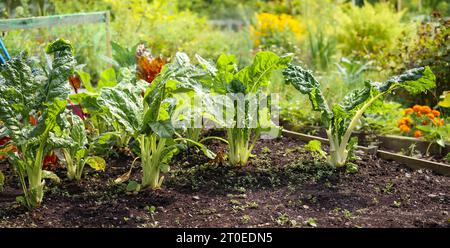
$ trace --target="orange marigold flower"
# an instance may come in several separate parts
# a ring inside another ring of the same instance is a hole
[[[442,121],[437,118],[436,117],[433,121],[433,124],[436,126],[440,126],[444,124],[442,124],[443,122]]]
[[[407,133],[409,133],[411,129],[410,128],[409,126],[405,126],[404,128],[404,132]]]
[[[401,125],[400,127],[400,131],[407,133],[411,132],[410,131],[410,127],[406,125]]]
[[[423,135],[421,131],[420,130],[416,130],[414,133],[414,137],[417,138],[421,137]]]
[[[431,113],[429,113],[427,114],[428,118],[433,119],[436,117]]]
[[[412,113],[415,111],[411,108],[408,108],[404,110],[404,114],[407,115]]]
[[[407,117],[403,117],[403,119],[402,117],[398,123],[398,126],[411,124],[412,122],[412,120],[411,119]]]
[[[432,112],[431,112],[434,116],[439,117],[440,116],[440,112],[436,110],[432,110]]]
[[[413,108],[414,112],[420,112],[422,108],[422,106],[418,105],[414,105]]]
[[[441,119],[441,126],[445,124],[445,120],[443,119]]]
[[[428,121],[425,120],[421,123],[424,125],[428,125]]]
[[[425,114],[431,113],[432,110],[431,109],[429,106],[422,106],[421,111],[423,113],[427,113]]]
[[[408,117],[405,118],[405,123],[408,124],[410,124],[414,122]]]

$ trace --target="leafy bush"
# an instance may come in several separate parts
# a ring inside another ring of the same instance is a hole
[[[409,104],[419,103],[434,106],[438,101],[437,96],[442,95],[444,91],[449,90],[450,74],[449,66],[450,60],[450,47],[449,43],[450,29],[450,21],[436,13],[430,20],[425,20],[418,26],[416,35],[412,38],[407,36],[400,40],[400,43],[396,50],[389,53],[384,60],[380,61],[383,67],[396,73],[408,69],[423,66],[428,66],[432,69],[436,76],[436,87],[433,91],[434,95],[421,95],[420,98],[415,97],[412,99],[402,95]]]
[[[273,45],[285,48],[289,50],[297,43],[302,39],[306,31],[304,26],[297,20],[293,16],[285,14],[275,15],[277,14],[263,13],[257,13],[255,24],[250,27],[250,33],[255,47],[260,46],[264,49],[272,46]]]
[[[337,35],[339,46],[344,56],[355,56],[359,58],[372,58],[377,54],[387,52],[396,47],[396,41],[406,27],[401,22],[403,12],[396,13],[388,3],[381,3],[373,5],[366,3],[363,7],[359,7],[351,5],[346,5],[341,12],[336,15],[336,21],[338,26]]]

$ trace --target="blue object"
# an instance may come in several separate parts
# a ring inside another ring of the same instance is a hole
[[[0,61],[2,64],[6,64],[6,61],[7,60],[10,60],[11,58],[1,38],[0,39],[0,47],[4,54],[6,58],[6,59],[5,61],[5,59],[1,53],[0,54]]]
[[[2,65],[6,64],[6,62],[2,55],[0,53],[0,61]]]

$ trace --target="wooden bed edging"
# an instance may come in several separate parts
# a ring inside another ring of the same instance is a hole
[[[425,154],[429,146],[429,153],[435,155],[440,154],[446,154],[450,152],[450,145],[446,144],[446,147],[441,147],[435,143],[430,144],[430,142],[424,140],[411,137],[400,136],[396,135],[380,135],[376,137],[381,143],[384,148],[394,151],[399,151],[402,149],[408,149],[411,145],[416,144],[416,149]]]
[[[425,155],[428,149],[428,152],[433,155],[444,155],[450,152],[450,144],[446,144],[444,148],[435,143],[431,143],[425,140],[412,137],[401,136],[397,135],[389,135],[385,134],[383,135],[376,135],[376,139],[379,143],[377,145],[383,149],[399,152],[403,149],[408,149],[414,144],[416,145],[415,149]],[[297,127],[289,123],[283,123],[283,126],[287,129],[291,131],[298,132],[303,132],[302,128]],[[318,126],[313,126],[311,127],[302,127],[306,130],[312,129],[310,130],[322,131],[326,129]],[[352,134],[357,137],[361,140],[365,140],[359,135],[364,135],[364,133],[356,132],[356,131]]]
[[[413,169],[429,169],[441,175],[450,176],[450,165],[442,163],[421,159],[398,154],[386,151],[380,150],[376,147],[370,147],[358,146],[357,148],[367,154],[377,155],[380,158],[387,160],[393,160],[403,164]],[[310,135],[300,133],[283,129],[282,132],[283,135],[289,137],[297,138],[303,141],[308,142],[312,140],[318,140],[325,143],[328,143],[328,139]]]

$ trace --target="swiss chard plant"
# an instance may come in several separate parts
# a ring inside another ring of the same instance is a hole
[[[69,97],[72,103],[79,105],[86,118],[86,123],[89,131],[95,135],[107,132],[114,127],[114,124],[108,111],[104,111],[97,102],[97,98],[99,97],[101,89],[105,87],[114,87],[117,83],[115,70],[112,68],[108,68],[101,73],[96,87],[93,86],[91,82],[91,75],[80,69],[76,71],[74,76],[80,81],[80,86],[83,85],[85,89],[84,91],[76,90],[75,94],[71,94]],[[126,147],[127,143],[127,137],[123,138],[119,143],[123,143]]]
[[[61,114],[59,119],[60,125],[58,125],[64,129],[58,129],[53,133],[51,133],[50,138],[55,148],[60,148],[63,154],[67,170],[67,176],[69,180],[74,180],[79,181],[82,176],[83,170],[86,164],[95,170],[105,170],[106,165],[106,161],[101,157],[93,155],[93,151],[96,146],[101,146],[109,143],[109,139],[114,135],[111,133],[106,133],[91,140],[90,141],[87,135],[84,122],[79,116],[72,113]]]
[[[435,87],[435,77],[429,67],[412,69],[398,76],[395,76],[383,82],[375,82],[367,81],[364,88],[354,90],[348,93],[340,103],[331,107],[324,98],[320,88],[320,84],[310,71],[306,70],[299,66],[291,65],[283,71],[286,83],[292,84],[298,90],[303,94],[308,95],[314,110],[321,112],[321,120],[326,129],[330,144],[328,163],[337,167],[344,166],[347,162],[349,156],[358,141],[350,137],[355,129],[364,113],[373,103],[381,99],[385,96],[400,88],[405,88],[410,94],[418,94],[429,90]]]
[[[236,58],[230,55],[220,55],[215,66],[200,57],[198,57],[200,63],[210,76],[203,80],[203,84],[208,85],[209,89],[212,94],[221,95],[225,95],[224,108],[217,104],[222,98],[213,98],[215,109],[210,108],[211,116],[225,116],[225,122],[228,145],[228,159],[231,164],[235,166],[242,166],[246,165],[256,142],[259,139],[262,132],[275,127],[270,118],[270,111],[268,106],[262,107],[258,105],[256,109],[252,110],[249,96],[253,96],[259,99],[268,84],[273,72],[287,67],[292,58],[290,55],[284,56],[279,56],[272,52],[260,52],[255,57],[251,64],[239,70],[238,69]],[[226,116],[231,114],[232,118],[227,120]],[[225,107],[231,105],[231,112]],[[233,99],[236,97],[242,96],[242,99]]]
[[[142,179],[140,184],[133,183],[134,188],[160,188],[164,178],[160,173],[169,171],[169,164],[172,157],[183,147],[186,141],[194,143],[200,147],[209,157],[213,158],[214,154],[201,144],[181,137],[176,132],[171,120],[172,113],[176,107],[176,103],[172,97],[175,93],[192,91],[196,87],[201,87],[196,82],[187,77],[188,73],[183,66],[190,62],[186,54],[178,53],[175,57],[174,62],[166,65],[158,76],[154,79],[150,85],[146,82],[142,80],[134,82],[121,82],[116,87],[106,88],[101,91],[99,102],[104,108],[108,108],[112,115],[133,138],[136,143],[138,156],[141,160],[142,174]],[[145,92],[144,96],[141,92]]]
[[[73,73],[76,62],[73,55],[73,49],[70,43],[60,39],[46,46],[46,52],[49,56],[53,56],[45,66],[40,66],[30,60],[23,54],[13,58],[1,69],[2,81],[0,85],[0,119],[6,128],[6,132],[16,150],[7,152],[8,158],[18,174],[24,195],[17,199],[28,208],[38,207],[43,200],[45,180],[47,178],[59,180],[54,173],[42,169],[44,156],[50,152],[53,148],[49,138],[52,132],[59,127],[57,121],[60,114],[66,107],[68,95],[70,91],[68,79]]]

